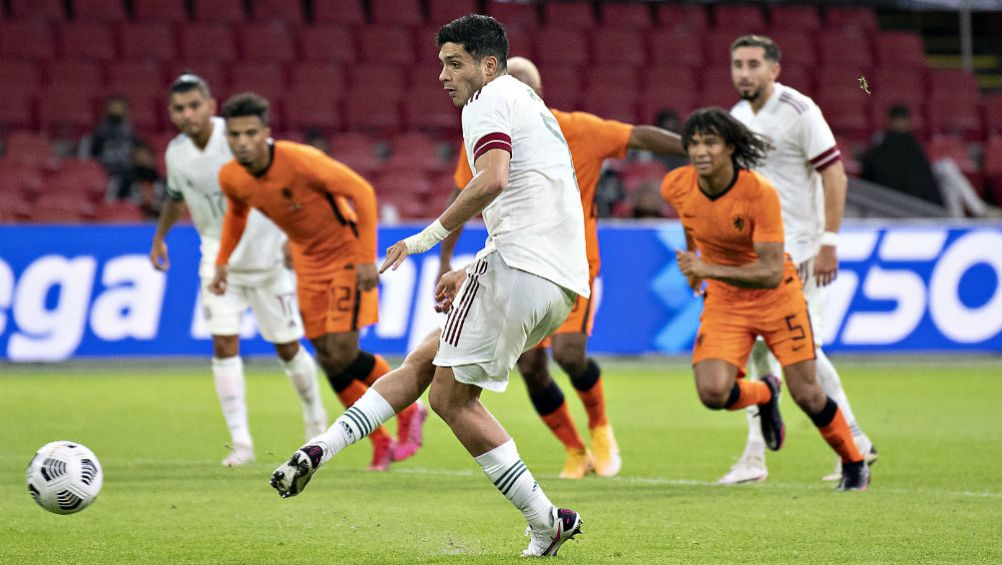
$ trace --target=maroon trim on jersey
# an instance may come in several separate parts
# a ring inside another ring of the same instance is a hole
[[[494,149],[500,149],[506,151],[511,155],[512,153],[512,144],[511,137],[504,133],[496,132],[482,136],[477,142],[474,147],[474,162],[481,156],[488,151]]]
[[[793,107],[798,114],[802,114],[807,111],[808,108],[806,104],[793,98],[793,97],[788,94],[784,92],[780,97],[780,101],[788,104]]]
[[[836,162],[841,161],[842,159],[840,151],[836,146],[832,146],[832,147],[810,160],[811,165],[819,172],[821,172]]]

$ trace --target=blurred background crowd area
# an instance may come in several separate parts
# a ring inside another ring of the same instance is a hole
[[[563,110],[581,110],[632,123],[653,123],[676,131],[692,109],[713,104],[730,108],[738,99],[730,78],[728,45],[740,34],[765,33],[783,50],[780,81],[815,99],[836,134],[850,180],[849,216],[997,216],[1002,199],[1002,20],[1001,11],[946,9],[957,2],[584,2],[503,2],[495,0],[0,0],[0,223],[138,222],[156,218],[164,191],[164,149],[177,133],[167,114],[166,85],[183,70],[205,77],[219,103],[238,91],[255,91],[273,102],[271,125],[276,137],[314,144],[360,172],[376,187],[384,223],[437,216],[454,186],[452,174],[460,141],[459,114],[441,88],[434,35],[441,24],[467,12],[495,15],[508,28],[511,55],[528,56],[539,65],[547,105]],[[598,210],[603,217],[637,218],[674,216],[656,193],[662,175],[686,161],[632,153],[627,159],[607,162],[598,192]],[[867,80],[870,93],[862,92],[859,77]]]

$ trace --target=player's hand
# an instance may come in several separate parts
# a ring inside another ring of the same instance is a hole
[[[451,263],[448,261],[440,261],[440,264],[438,274],[435,280],[440,281],[447,274],[452,271],[451,267]]]
[[[357,286],[360,291],[367,291],[377,287],[379,280],[379,275],[377,271],[375,263],[371,263],[357,264]]]
[[[837,277],[838,263],[836,248],[833,246],[822,245],[815,259],[813,274],[815,278],[817,286],[822,287],[826,286],[833,282]]]
[[[694,252],[686,251],[676,250],[676,258],[680,271],[689,279],[705,279],[704,266],[700,258]]]
[[[163,240],[155,237],[152,244],[150,254],[150,258],[153,268],[159,271],[165,272],[169,270],[170,265],[167,246]]]
[[[293,269],[293,261],[289,241],[287,240],[282,244],[283,262],[285,268],[291,270]]]
[[[399,241],[387,249],[386,255],[384,261],[378,270],[380,274],[384,272],[388,269],[396,270],[404,261],[409,256],[409,251],[405,242],[403,241]]]
[[[215,274],[212,280],[209,284],[209,289],[213,294],[222,295],[226,292],[227,287],[228,267],[224,265],[217,265],[216,268]]]
[[[466,272],[462,269],[448,272],[441,276],[435,288],[435,298],[436,302],[435,307],[436,312],[445,313],[450,311],[455,298],[466,277]]]

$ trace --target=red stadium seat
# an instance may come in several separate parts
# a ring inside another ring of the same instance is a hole
[[[442,64],[437,61],[419,63],[409,67],[406,69],[407,81],[407,85],[412,88],[436,89],[443,95],[443,85],[439,78],[442,68]]]
[[[461,118],[460,110],[456,108],[442,88],[434,85],[411,87],[403,98],[403,106],[404,118],[409,128],[413,130],[452,130],[460,128]]]
[[[33,96],[30,92],[24,91],[18,91],[4,94],[3,102],[0,106],[0,126],[7,128],[30,128],[34,126],[33,100]]]
[[[53,131],[68,128],[78,134],[88,131],[97,123],[95,112],[94,100],[90,97],[70,95],[65,89],[57,87],[45,87],[38,99],[38,114],[40,125],[43,129]]]
[[[68,19],[65,9],[66,3],[62,0],[10,0],[10,10],[9,14],[14,20],[37,19],[51,21],[58,21]]]
[[[282,66],[278,63],[272,62],[240,62],[229,65],[230,77],[230,86],[229,91],[233,93],[249,91],[255,92],[275,103],[283,94],[286,86],[286,82]]]
[[[469,13],[476,13],[479,11],[477,6],[478,2],[474,0],[429,0],[428,4],[429,10],[429,16],[428,20],[431,25],[439,27],[452,20]]]
[[[545,2],[543,6],[544,21],[548,28],[570,28],[585,31],[596,28],[595,14],[591,2]]]
[[[27,199],[18,186],[12,184],[5,171],[0,171],[0,224],[19,223],[27,220],[30,216],[31,208]],[[1,160],[0,164],[5,164]]]
[[[180,23],[188,20],[188,15],[185,6],[185,0],[132,0],[134,19],[139,22],[167,22]]]
[[[124,2],[113,0],[73,0],[72,4],[74,17],[74,21],[89,21],[91,20],[113,22],[122,22],[127,19],[127,15]]]
[[[394,136],[391,142],[391,154],[385,166],[385,171],[396,171],[405,172],[409,170],[417,171],[423,174],[442,173],[454,167],[456,161],[444,159],[441,144],[438,138],[421,132],[412,131]],[[456,119],[457,115],[454,112],[453,127],[458,123]]]
[[[647,63],[646,46],[646,33],[640,30],[629,30],[620,28],[614,29],[603,28],[592,32],[592,46],[593,60],[598,64],[622,64],[634,66],[643,66]]]
[[[977,80],[971,72],[960,69],[934,69],[929,71],[929,77],[928,81],[930,86],[929,93],[932,100],[956,100],[961,99],[967,102],[980,100],[980,93]]]
[[[518,56],[526,57],[534,60],[533,40],[536,32],[531,32],[522,28],[514,27],[512,28],[506,28],[509,44],[509,57]]]
[[[538,61],[543,64],[565,64],[582,65],[590,62],[589,57],[587,35],[578,31],[560,28],[548,28],[536,34],[534,46]]]
[[[165,98],[167,81],[162,65],[154,61],[146,61],[144,62],[122,62],[114,63],[108,66],[108,88],[109,92],[126,93],[142,93],[159,96]]]
[[[48,66],[48,84],[66,89],[67,92],[77,92],[87,95],[96,95],[104,90],[104,82],[101,69],[97,63],[74,61],[57,61]]]
[[[220,23],[193,23],[181,27],[180,31],[181,49],[184,57],[190,60],[221,61],[232,61],[238,58],[234,33],[229,25]]]
[[[437,25],[426,25],[411,28],[411,38],[417,63],[422,65],[435,64],[440,66],[441,64],[438,58],[439,49],[435,40],[436,35],[441,26]],[[509,56],[513,56],[511,50],[509,45]]]
[[[825,66],[839,66],[844,67],[848,66],[866,69],[873,67],[874,59],[874,52],[871,46],[870,36],[853,31],[834,30],[834,31],[822,31],[818,37],[818,53],[821,64]]]
[[[691,33],[700,34],[704,33],[709,26],[706,10],[702,6],[669,4],[667,5],[655,5],[656,22],[660,31],[670,30],[675,31],[683,30]]]
[[[174,64],[167,80],[171,81],[185,72],[190,72],[199,76],[206,81],[214,95],[218,98],[221,98],[220,94],[226,83],[225,76],[222,63],[218,62],[193,59],[179,61]]]
[[[982,126],[978,101],[959,99],[936,99],[929,102],[929,124],[932,132],[954,135],[964,135],[973,140],[982,138]]]
[[[870,33],[877,31],[879,27],[875,13],[873,9],[869,7],[828,7],[826,10],[826,27],[833,30],[854,29],[859,32]]]
[[[940,159],[947,158],[954,160],[962,171],[966,174],[977,173],[978,169],[977,164],[971,156],[969,143],[961,137],[946,135],[934,135],[925,145],[925,149],[928,159],[932,162]]]
[[[92,211],[92,207],[87,207],[88,211],[74,210],[70,210],[48,207],[54,205],[59,205],[59,195],[47,196],[45,200],[36,202],[32,207],[30,221],[34,223],[45,224],[71,224],[82,223],[87,215]]]
[[[313,0],[313,14],[314,22],[318,24],[361,25],[365,25],[365,16],[362,5],[361,0]]]
[[[650,55],[650,60],[654,66],[661,68],[676,68],[701,67],[704,63],[704,56],[703,35],[695,33],[682,29],[677,29],[672,31],[658,31],[648,36],[648,48]]]
[[[350,129],[361,131],[382,132],[396,131],[400,125],[400,113],[398,109],[399,98],[392,97],[380,88],[376,88],[361,96],[349,96],[345,102],[345,109],[347,124]]]
[[[590,89],[583,95],[582,107],[585,111],[606,119],[610,119],[632,124],[637,122],[638,92],[632,84],[621,86],[617,88],[606,88]]]
[[[588,84],[588,90],[603,89],[618,89],[628,86],[636,91],[639,83],[637,68],[623,64],[619,65],[611,65],[597,65],[590,68],[587,74]]]
[[[776,5],[771,7],[770,14],[771,29],[774,31],[785,30],[809,32],[813,32],[819,30],[822,26],[817,7],[805,5]]]
[[[318,129],[328,132],[340,129],[342,125],[342,119],[339,103],[340,92],[315,87],[311,85],[305,86],[301,85],[292,88],[285,95],[285,112],[286,126],[291,129],[304,131],[312,129]]]
[[[301,42],[303,54],[302,59],[307,61],[322,62],[354,63],[357,59],[357,51],[353,32],[346,27],[337,25],[318,25],[299,30],[299,37]]]
[[[486,7],[487,13],[498,20],[507,28],[510,26],[526,29],[536,28],[539,24],[538,4],[532,3],[518,3],[501,0],[486,0]]]
[[[871,133],[869,120],[871,100],[867,96],[854,93],[843,94],[821,90],[817,102],[831,128],[840,135],[852,140],[860,141],[868,139]]]
[[[867,77],[871,92],[878,93],[882,97],[913,101],[919,103],[925,99],[926,82],[924,69],[908,68],[888,68],[882,67],[874,70],[873,74]]]
[[[347,89],[347,82],[345,72],[341,66],[331,63],[301,62],[290,68],[290,82],[293,87],[305,91],[309,89],[334,93],[339,100]]]
[[[169,128],[168,117],[165,110],[166,104],[166,92],[153,92],[133,87],[114,93],[123,96],[129,103],[129,118],[141,136],[144,137],[159,130],[162,120]]]
[[[238,31],[238,37],[244,61],[266,61],[291,62],[297,59],[295,45],[289,27],[282,22],[272,21],[265,23],[252,23],[239,26]]]
[[[34,62],[25,60],[12,60],[0,59],[0,82],[3,86],[5,95],[10,92],[26,93],[30,93],[37,90],[40,86],[42,82],[39,65]]]
[[[372,94],[399,101],[403,96],[407,86],[403,71],[398,67],[390,65],[366,65],[352,68],[350,74],[351,93]]]
[[[718,106],[725,109],[729,109],[738,102],[739,98],[731,78],[729,68],[723,67],[706,74],[702,77],[704,82],[701,92],[700,103],[705,106]]]
[[[102,22],[75,22],[61,25],[59,29],[62,57],[67,59],[108,61],[118,58],[113,40],[114,36],[109,25]]]
[[[784,29],[773,32],[770,36],[780,49],[781,53],[781,62],[784,66],[790,63],[807,67],[812,67],[817,64],[816,43],[817,45],[816,34],[809,34],[809,32],[792,29]]]
[[[306,23],[306,16],[304,10],[304,3],[299,1],[279,0],[252,0],[252,13],[255,21],[264,23],[268,22],[279,21],[286,22],[297,25],[301,25]]]
[[[55,58],[55,37],[49,23],[44,21],[36,20],[28,21],[0,22],[0,55],[6,59],[19,60],[51,60]]]
[[[380,198],[386,198],[390,200],[405,196],[412,200],[421,200],[429,196],[432,192],[432,186],[424,174],[417,171],[409,171],[391,170],[379,175],[373,183]]]
[[[423,23],[421,4],[420,0],[379,0],[370,3],[371,13],[373,23],[378,25],[399,26],[417,26]]]
[[[639,123],[650,124],[655,124],[657,115],[664,110],[672,110],[683,119],[692,111],[701,106],[696,89],[679,88],[673,89],[659,89],[652,91],[644,91],[640,99]]]
[[[51,141],[46,134],[32,130],[15,130],[5,136],[6,149],[3,161],[4,165],[0,169],[5,171],[14,164],[23,168],[21,172],[22,180],[26,179],[29,175],[34,175],[36,179],[40,179],[41,170],[54,164],[55,158]],[[30,190],[28,184],[22,182],[22,188]],[[40,181],[36,185],[41,186]]]
[[[137,205],[128,202],[120,201],[103,203],[97,206],[93,215],[94,221],[105,223],[139,223],[147,220]]]
[[[699,74],[688,67],[681,67],[673,68],[666,66],[654,66],[643,71],[643,89],[649,95],[661,90],[672,92],[690,92],[695,96],[698,92],[699,82],[698,78]]]
[[[165,22],[151,22],[149,23],[126,23],[121,26],[120,31],[122,54],[125,59],[134,61],[143,60],[173,61],[178,55],[176,39],[169,23]]]
[[[1002,135],[1002,94],[994,94],[985,97],[984,112],[986,130],[991,134],[998,135]],[[998,164],[1002,167],[1002,161]],[[998,204],[1002,204],[1001,200]]]
[[[235,24],[241,24],[248,20],[243,0],[191,0],[193,7],[193,14],[195,22],[217,22]]]
[[[109,180],[107,174],[103,168],[96,160],[88,159],[66,159],[60,162],[55,172],[45,179],[45,192],[59,193],[59,192],[75,194],[79,199],[86,199],[92,202],[97,202],[103,199],[107,193]]]
[[[793,88],[805,95],[813,98],[815,93],[814,85],[813,81],[814,77],[813,73],[809,72],[805,67],[794,64],[782,65],[779,81],[783,84]]]
[[[380,142],[373,136],[364,132],[348,132],[334,135],[329,141],[333,155],[357,155],[377,159],[380,152]]]
[[[582,75],[574,66],[559,65],[551,66],[541,65],[540,70],[543,94],[543,98],[548,107],[568,111],[577,110],[583,88]]]
[[[405,65],[413,63],[414,59],[410,32],[406,28],[400,27],[370,26],[358,36],[362,60],[372,62]]]
[[[859,77],[867,75],[865,70],[853,67],[835,66],[837,67],[823,67],[815,75],[817,82],[817,91],[822,94],[827,93],[833,93],[846,98],[857,95],[866,98],[866,93],[860,88]]]
[[[732,4],[716,4],[713,9],[715,29],[728,32],[736,37],[743,34],[763,32],[767,28],[764,14],[760,6],[754,5]]]
[[[645,3],[600,3],[603,27],[638,30],[645,30],[650,28],[652,24],[650,6]]]
[[[882,66],[893,66],[897,68],[912,67],[923,67],[927,65],[921,36],[917,32],[901,31],[881,31],[876,38],[876,47],[878,60]]]

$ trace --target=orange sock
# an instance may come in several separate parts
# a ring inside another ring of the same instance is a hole
[[[391,367],[382,355],[375,354],[373,357],[375,361],[372,369],[366,377],[365,382],[366,386],[371,386],[381,377],[391,371]]]
[[[575,389],[582,402],[588,416],[588,425],[589,429],[608,424],[605,406],[605,401],[603,387],[601,378],[599,378],[592,387],[585,391]]]
[[[820,433],[833,449],[838,453],[843,463],[858,462],[863,461],[863,457],[860,453],[852,437],[851,432],[842,412],[832,400],[828,401],[835,406],[834,415],[829,423],[823,426],[818,426]]]
[[[345,408],[352,406],[368,389],[367,385],[353,379],[348,386],[336,394]],[[383,443],[390,440],[390,437],[383,426],[379,426],[376,430],[369,434],[369,439],[375,443]]]
[[[727,410],[738,410],[753,405],[758,405],[767,403],[771,398],[771,389],[763,382],[741,378],[736,381],[735,386],[738,392],[736,399],[733,390],[731,394],[731,399],[726,406]]]
[[[540,417],[544,422],[563,445],[568,449],[583,449],[584,445],[575,424],[569,412],[566,402],[563,402],[556,410]]]

